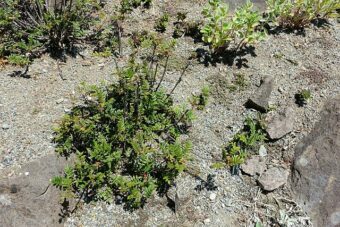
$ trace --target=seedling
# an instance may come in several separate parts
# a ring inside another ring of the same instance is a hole
[[[208,86],[204,86],[206,87],[203,87],[200,94],[198,95],[193,95],[191,99],[191,103],[194,107],[195,105],[197,109],[202,110],[207,105],[210,94],[210,90]]]
[[[296,104],[297,104],[301,107],[306,105],[308,101],[308,100],[312,98],[311,91],[306,89],[304,89],[302,90],[296,94],[295,93]]]
[[[231,171],[233,175],[238,174],[240,165],[243,164],[251,152],[255,152],[256,149],[266,138],[265,132],[262,125],[259,120],[252,119],[248,117],[245,121],[245,126],[243,130],[235,135],[231,142],[230,141],[224,150],[222,154],[223,158],[230,167],[231,165]]]
[[[162,17],[157,20],[155,26],[155,30],[162,33],[165,32],[169,22],[169,15],[166,13],[162,15]]]

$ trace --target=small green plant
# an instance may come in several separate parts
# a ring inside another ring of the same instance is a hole
[[[260,121],[248,117],[245,121],[245,126],[243,130],[235,135],[231,142],[230,141],[224,150],[223,149],[222,155],[227,164],[231,166],[232,174],[238,174],[239,166],[244,163],[244,162],[251,152],[254,152],[261,142],[262,143],[266,138],[266,134]]]
[[[307,26],[314,20],[325,19],[338,16],[336,10],[340,9],[340,2],[337,0],[267,0],[267,11],[268,21],[274,23],[274,25],[289,29],[299,29],[303,28]]]
[[[237,90],[241,90],[245,89],[248,85],[248,81],[247,80],[246,75],[239,73],[234,75],[236,76],[235,77],[231,85],[228,86],[228,89],[232,92],[236,91]]]
[[[193,95],[190,101],[192,102],[190,103],[198,109],[201,110],[207,105],[210,94],[210,88],[208,86],[204,86],[201,90],[200,94],[198,95]]]
[[[311,91],[306,89],[304,89],[302,90],[296,94],[295,93],[296,104],[297,104],[301,107],[306,105],[308,101],[308,100],[312,98]]]
[[[165,32],[169,22],[169,14],[166,13],[162,15],[156,22],[155,26],[155,30],[159,32]]]
[[[71,51],[77,40],[84,37],[86,32],[94,21],[93,13],[99,6],[96,0],[60,1],[56,2],[39,0],[8,0],[0,2],[0,57],[4,57],[9,58],[9,62],[17,64],[28,64],[34,58],[47,51],[57,56],[64,51]]]
[[[202,22],[200,21],[187,21],[186,18],[187,13],[186,13],[181,12],[177,13],[177,20],[178,21],[174,22],[174,30],[173,37],[175,38],[179,38],[183,36],[190,36],[198,40],[202,39],[202,36],[200,32],[200,28],[202,24]]]
[[[126,67],[118,70],[119,82],[110,85],[96,86],[87,86],[84,90],[84,104],[73,108],[70,114],[65,115],[61,123],[55,132],[56,152],[61,155],[68,156],[73,153],[77,156],[74,165],[65,169],[64,175],[54,177],[52,183],[66,192],[67,196],[83,195],[89,198],[111,202],[116,195],[122,198],[128,208],[137,208],[143,205],[146,201],[156,190],[160,192],[170,186],[178,174],[185,169],[191,148],[190,142],[180,138],[186,132],[193,117],[192,110],[181,106],[175,106],[171,96],[178,83],[174,87],[170,93],[165,93],[161,87],[162,79],[156,81],[157,73],[148,63],[138,63],[132,58]],[[186,71],[184,69],[181,78]]]
[[[234,50],[236,51],[244,46],[248,44],[252,44],[265,38],[266,33],[259,29],[261,17],[259,13],[253,10],[253,3],[248,2],[236,10],[234,16],[230,17],[228,13],[229,11],[229,6],[220,2],[220,0],[209,0],[209,5],[204,9],[202,13],[206,19],[206,23],[201,31],[203,35],[203,41],[210,44],[213,51],[218,53],[223,51],[229,47],[231,43],[235,44]]]

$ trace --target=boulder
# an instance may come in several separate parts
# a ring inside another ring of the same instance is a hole
[[[0,178],[0,226],[12,227],[23,226],[28,227],[63,226],[60,219],[60,215],[62,208],[60,201],[60,190],[50,184],[50,179],[54,176],[62,174],[66,161],[58,158],[54,155],[49,155],[38,160],[30,163],[21,168],[17,176],[9,178]]]
[[[270,139],[279,139],[289,133],[294,129],[295,119],[295,112],[293,108],[292,107],[288,107],[281,113],[275,114],[272,118],[268,120],[267,128],[267,132]]]
[[[274,81],[273,77],[265,77],[260,86],[254,94],[248,100],[245,105],[246,105],[246,107],[255,109],[261,112],[265,112],[267,111],[269,106],[269,102],[270,96],[273,90],[274,86]]]
[[[291,181],[292,187],[296,201],[304,208],[311,218],[315,226],[340,226],[340,96],[326,103],[321,113],[321,119],[314,127],[311,133],[304,138],[296,147]]]

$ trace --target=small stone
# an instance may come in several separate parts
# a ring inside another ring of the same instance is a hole
[[[206,225],[210,223],[212,221],[208,218],[204,220],[204,224]]]
[[[259,149],[259,154],[262,158],[263,157],[267,156],[267,150],[264,145],[261,145]]]
[[[5,123],[2,125],[2,129],[5,130],[9,129],[10,128],[9,124]]]
[[[29,176],[29,172],[25,172],[25,176]]]
[[[288,106],[283,113],[279,113],[270,119],[268,123],[267,130],[270,139],[279,139],[289,133],[294,129],[295,119],[295,112],[293,108],[289,107]]]
[[[255,92],[248,100],[245,105],[246,107],[255,109],[262,112],[266,112],[268,110],[269,106],[269,100],[272,92],[275,85],[275,82],[273,78],[268,76],[263,80],[260,87]]]
[[[67,108],[64,108],[64,112],[67,113],[71,113],[71,109]]]
[[[263,161],[260,157],[256,156],[254,156],[247,160],[246,163],[242,164],[241,167],[242,171],[247,174],[251,176],[253,176],[257,174],[260,175],[263,173],[266,168],[266,164],[264,159]]]
[[[61,104],[61,103],[65,101],[63,100],[65,99],[61,98],[57,100],[56,103],[57,104]]]
[[[211,201],[215,200],[217,195],[215,194],[217,193],[211,193],[209,197]]]
[[[278,167],[272,167],[262,174],[258,180],[258,182],[263,190],[268,191],[272,191],[282,186],[287,183],[288,178],[289,174],[288,170]]]

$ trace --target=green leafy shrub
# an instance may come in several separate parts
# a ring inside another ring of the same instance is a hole
[[[46,51],[53,53],[58,53],[65,50],[71,50],[75,42],[83,36],[93,20],[92,14],[94,9],[99,7],[96,0],[84,0],[72,1],[70,0],[55,2],[58,5],[49,5],[49,1],[37,0],[7,0],[0,2],[0,57],[5,57],[12,56],[10,62],[19,62],[15,60],[21,59],[20,64],[23,64],[35,57]]]
[[[338,16],[336,10],[340,9],[340,2],[337,0],[267,0],[267,12],[268,20],[276,25],[284,28],[293,29],[299,29],[307,26],[314,20],[322,19],[326,19],[330,17]]]
[[[232,169],[232,174],[237,174],[240,165],[244,163],[245,160],[251,152],[254,152],[260,143],[266,139],[266,135],[262,125],[260,121],[248,117],[245,121],[245,126],[243,130],[235,135],[231,142],[230,141],[224,150],[222,154],[223,158]]]
[[[87,38],[95,45],[94,51],[94,55],[96,56],[105,57],[109,57],[116,53],[117,49],[119,50],[119,54],[121,54],[121,43],[122,29],[120,25],[120,23],[118,19],[111,19],[108,24],[109,25],[100,25],[100,27],[96,28],[95,32],[93,33],[91,37]]]
[[[123,199],[129,208],[136,208],[142,206],[155,190],[162,191],[172,184],[177,175],[185,169],[191,147],[191,143],[181,138],[182,134],[186,133],[189,124],[192,119],[192,111],[182,106],[175,106],[171,96],[172,92],[167,94],[160,87],[161,80],[156,82],[156,72],[146,63],[137,63],[132,59],[127,67],[118,70],[119,79],[117,83],[106,86],[90,86],[85,89],[83,105],[75,107],[70,114],[65,115],[56,132],[55,141],[57,145],[56,151],[61,155],[68,156],[74,153],[77,158],[73,167],[66,168],[64,176],[58,176],[53,179],[53,184],[66,191],[66,194],[72,195],[81,193],[90,198],[111,202],[116,195]]]
[[[203,41],[209,43],[215,53],[220,52],[228,48],[231,43],[235,43],[235,49],[236,51],[247,44],[252,44],[265,38],[265,32],[258,29],[262,16],[257,12],[252,10],[253,5],[250,1],[236,10],[234,16],[230,17],[229,13],[229,6],[220,2],[220,0],[209,0],[209,4],[202,13],[207,21],[201,31],[203,35]]]
[[[159,32],[165,32],[169,22],[169,14],[166,13],[162,15],[156,22],[155,26],[155,30]]]

